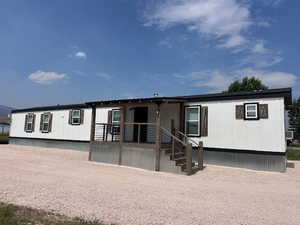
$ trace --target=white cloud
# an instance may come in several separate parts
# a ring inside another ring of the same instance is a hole
[[[265,27],[266,28],[271,26],[270,22],[266,21],[259,21],[257,24],[257,26],[261,27]]]
[[[81,59],[86,59],[87,57],[87,53],[81,51],[77,51],[79,52],[74,53],[74,57]]]
[[[65,74],[61,74],[54,72],[46,72],[38,70],[38,71],[35,72],[30,74],[27,78],[36,83],[45,85],[54,83],[56,81],[61,80],[66,78],[68,76]]]
[[[283,60],[283,58],[278,54],[274,54],[271,52],[267,54],[256,54],[250,55],[241,59],[240,60],[240,66],[247,66],[254,67],[259,69],[263,68],[267,68],[278,64],[282,62]]]
[[[276,7],[280,5],[284,0],[261,0],[265,5],[270,6]]]
[[[262,40],[258,40],[251,50],[253,53],[264,54],[269,52],[269,49],[265,48],[265,42]]]
[[[292,87],[296,85],[297,79],[296,75],[289,73],[277,71],[258,70],[250,68],[243,69],[230,71],[213,70],[209,70],[194,72],[187,74],[173,74],[179,81],[181,83],[196,87],[201,87],[208,88],[214,92],[223,91],[227,89],[231,82],[235,80],[241,79],[246,76],[259,78],[265,84],[271,88],[286,87]]]
[[[99,72],[95,74],[97,75],[95,76],[102,78],[106,80],[108,80],[112,79],[112,75],[108,74],[108,73]]]
[[[263,83],[272,88],[285,87],[291,87],[295,85],[297,80],[297,76],[293,74],[285,72],[275,71],[257,70],[249,68],[248,69],[244,69],[239,71],[236,71],[236,73],[243,74],[243,76],[249,76],[247,77],[253,76],[259,78]]]
[[[253,23],[250,17],[250,12],[247,5],[240,2],[242,1],[232,0],[167,0],[159,4],[151,11],[146,12],[145,17],[146,21],[144,25],[149,26],[157,25],[159,28],[164,29],[178,25],[186,25],[190,31],[195,31],[202,35],[218,39],[224,47],[229,48],[240,46],[246,42],[246,39],[243,34]]]

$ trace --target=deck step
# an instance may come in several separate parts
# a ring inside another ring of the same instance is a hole
[[[176,160],[178,158],[184,157],[185,156],[183,152],[179,152],[174,154],[174,159],[172,153],[170,156],[170,160]]]
[[[176,166],[179,164],[186,163],[186,158],[184,157],[179,157],[181,158],[176,158],[175,160]]]
[[[182,171],[187,172],[185,171],[186,169],[186,163],[180,163],[176,166],[181,166]],[[192,168],[195,167],[195,163],[193,161],[192,164]]]

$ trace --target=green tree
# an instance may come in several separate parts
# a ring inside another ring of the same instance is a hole
[[[289,122],[290,128],[291,128],[295,131],[294,136],[297,140],[300,140],[300,98],[296,99],[293,102],[291,110],[289,112]]]
[[[249,77],[251,78],[246,77],[241,80],[237,80],[230,84],[231,85],[227,88],[229,89],[225,91],[225,93],[229,93],[243,91],[264,90],[268,89],[268,87],[261,82],[262,81],[254,77]]]

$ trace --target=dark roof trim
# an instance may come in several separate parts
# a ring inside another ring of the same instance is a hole
[[[195,102],[200,101],[198,102],[233,100],[249,99],[268,98],[279,97],[283,97],[285,101],[285,105],[292,105],[292,88],[282,88],[280,89],[272,89],[257,91],[249,91],[230,93],[221,93],[213,94],[195,95],[185,96],[165,97],[147,98],[129,99],[125,99],[106,101],[98,101],[85,103],[88,105],[99,105],[97,106],[108,105],[122,104],[131,103],[151,103],[174,102]]]
[[[71,104],[67,105],[59,105],[53,106],[35,107],[23,109],[20,109],[12,110],[11,113],[28,112],[48,111],[60,110],[69,109],[89,108],[90,107],[85,104]]]
[[[231,100],[252,99],[264,98],[283,97],[287,106],[292,104],[292,89],[290,88],[283,88],[279,89],[271,89],[259,91],[247,91],[243,92],[227,93],[209,94],[205,95],[200,95],[184,96],[180,97],[183,98],[189,101],[189,102],[194,101],[210,101]]]
[[[229,93],[206,94],[202,95],[179,96],[173,97],[158,97],[146,98],[128,99],[124,99],[105,101],[100,101],[88,102],[84,104],[62,105],[50,106],[29,108],[25,109],[20,109],[12,110],[12,113],[25,112],[50,111],[57,110],[69,109],[84,108],[88,108],[92,106],[107,106],[123,104],[134,103],[154,103],[158,104],[166,102],[166,103],[185,102],[199,102],[216,101],[233,100],[252,99],[267,98],[280,97],[284,97],[285,105],[288,106],[292,104],[292,88],[282,88],[280,89],[271,89],[259,91],[252,91]]]

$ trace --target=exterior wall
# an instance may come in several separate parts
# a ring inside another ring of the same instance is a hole
[[[285,107],[283,98],[267,98],[265,99],[241,100],[236,100],[213,102],[196,102],[185,104],[188,105],[197,105],[208,106],[208,137],[197,137],[193,138],[196,142],[203,141],[204,147],[211,148],[218,148],[261,151],[278,152],[286,152],[285,131],[285,115],[284,111]],[[267,119],[251,120],[237,120],[235,117],[235,106],[252,102],[257,102],[261,104],[268,104],[269,118]]]
[[[31,112],[36,114],[35,127],[34,132],[28,133],[24,131],[25,119],[25,115],[29,113],[13,113],[12,116],[10,135],[12,137],[32,138],[45,139],[67,140],[90,141],[91,118],[91,114],[92,110],[89,108],[84,109],[84,110],[84,120],[83,124],[79,125],[71,125],[68,123],[69,119],[69,110],[64,110],[44,111],[46,112],[50,112],[53,114],[52,121],[52,131],[48,133],[42,133],[40,130],[40,122],[41,114],[45,112],[41,111],[37,112]]]

